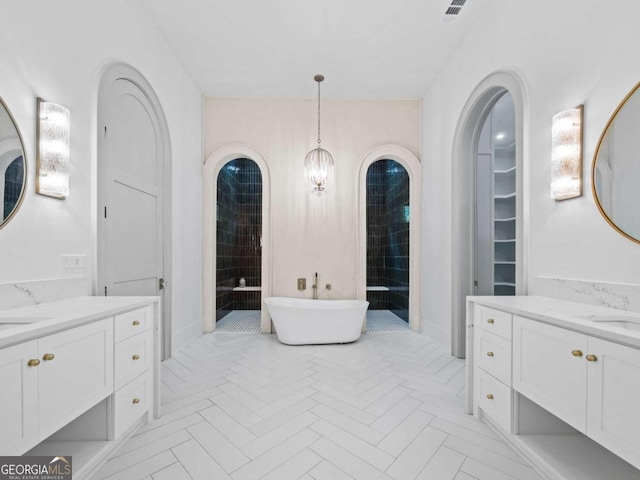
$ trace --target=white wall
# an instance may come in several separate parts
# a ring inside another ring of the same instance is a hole
[[[78,0],[13,2],[2,13],[3,26],[0,30],[0,93],[16,119],[24,139],[28,164],[28,192],[20,210],[11,222],[0,231],[0,283],[56,279],[62,276],[61,254],[87,254],[89,259],[84,294],[91,294],[92,259],[95,254],[95,222],[96,130],[97,88],[102,69],[111,61],[125,62],[138,69],[152,85],[162,104],[170,129],[173,163],[173,331],[175,348],[200,332],[200,271],[201,97],[199,91],[159,32],[135,1],[117,0],[98,2]],[[35,120],[37,96],[67,106],[71,112],[71,194],[63,201],[35,194]]]
[[[244,143],[263,153],[271,172],[271,220],[273,269],[272,280],[272,295],[311,298],[311,285],[314,272],[319,273],[319,298],[356,298],[357,263],[358,167],[370,151],[381,145],[392,144],[403,146],[420,158],[421,138],[421,102],[417,100],[361,99],[340,99],[322,98],[322,146],[332,153],[335,161],[334,180],[322,197],[314,196],[304,177],[304,159],[307,152],[316,146],[317,116],[315,98],[205,98],[205,158],[218,148],[231,143]],[[297,277],[307,277],[307,291],[299,292],[296,288]],[[326,283],[333,285],[331,291],[323,290]],[[313,83],[309,92],[313,95]]]
[[[529,245],[528,282],[540,276],[640,284],[640,247],[616,233],[598,213],[591,192],[591,161],[601,132],[618,103],[640,79],[640,31],[637,27],[640,10],[637,0],[622,0],[613,4],[599,0],[578,0],[522,2],[494,0],[487,3],[483,14],[424,96],[423,239],[423,286],[423,331],[436,332],[443,343],[450,343],[441,332],[450,332],[451,300],[452,215],[451,210],[453,137],[464,105],[475,87],[491,72],[506,69],[517,71],[525,85],[524,153],[525,169],[525,212],[529,212],[528,235],[524,240]],[[584,158],[584,197],[557,203],[549,198],[551,118],[556,112],[585,103]]]

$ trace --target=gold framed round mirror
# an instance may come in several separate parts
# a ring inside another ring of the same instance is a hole
[[[592,190],[597,207],[608,223],[621,234],[633,242],[640,243],[640,83],[638,83],[620,103],[608,121],[597,145],[592,166]]]
[[[4,101],[0,97],[0,229],[4,227],[15,215],[19,209],[25,196],[27,177],[27,165],[23,141],[16,123]]]

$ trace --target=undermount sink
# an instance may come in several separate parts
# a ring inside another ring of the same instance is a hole
[[[26,325],[25,323],[6,323],[2,322],[4,323],[0,323],[0,331],[6,330],[19,327]]]
[[[4,317],[0,316],[0,325],[11,324],[19,324],[23,325],[26,324],[30,324],[51,319],[52,317]]]
[[[582,315],[576,317],[583,319],[600,323],[610,326],[640,332],[640,317],[616,315]]]

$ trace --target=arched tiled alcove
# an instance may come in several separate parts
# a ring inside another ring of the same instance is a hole
[[[409,240],[410,244],[409,253],[410,260],[409,273],[409,326],[414,331],[420,331],[421,306],[421,223],[421,190],[422,178],[420,161],[410,150],[398,145],[384,145],[374,149],[365,156],[360,164],[358,174],[358,222],[357,239],[358,243],[357,254],[357,299],[366,299],[367,238],[366,221],[367,212],[366,191],[366,183],[367,171],[372,164],[383,159],[394,160],[403,166],[409,175],[410,205],[410,227]]]
[[[270,177],[269,168],[265,157],[257,150],[245,144],[230,144],[219,148],[210,154],[205,161],[203,172],[203,312],[203,330],[209,333],[215,329],[216,307],[216,207],[217,181],[219,172],[229,161],[239,158],[247,158],[258,164],[262,177],[262,253],[261,264],[262,272],[261,299],[267,298],[271,293],[271,277],[272,273],[271,262],[272,258],[270,228]],[[263,302],[261,302],[261,332],[266,333],[271,333],[271,321]]]

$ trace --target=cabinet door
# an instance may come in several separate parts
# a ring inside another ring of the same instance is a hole
[[[38,360],[37,341],[32,341],[0,350],[0,455],[20,455],[38,442],[37,386],[39,366],[28,366],[29,360]]]
[[[113,318],[108,318],[39,339],[39,351],[41,362],[39,369],[38,394],[40,429],[40,438],[44,439],[69,422],[108,396],[113,392]],[[46,355],[53,355],[52,359],[45,361]]]
[[[588,410],[587,433],[590,437],[640,469],[640,415],[637,414],[640,403],[640,350],[590,337],[588,353],[595,356],[595,361],[584,362],[588,364]]]
[[[587,363],[584,356],[587,350],[587,336],[582,334],[524,318],[514,316],[513,345],[513,388],[578,430],[585,433],[586,427]]]

